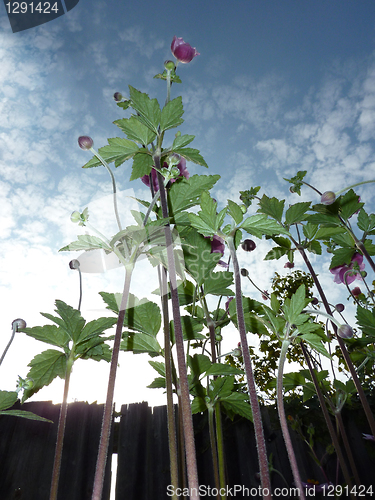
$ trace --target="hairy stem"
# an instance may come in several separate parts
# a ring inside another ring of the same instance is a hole
[[[233,237],[229,236],[227,239],[230,252],[233,263],[234,269],[236,304],[238,328],[240,335],[242,352],[245,368],[248,389],[254,425],[260,472],[261,483],[264,499],[271,499],[271,484],[269,474],[268,462],[261,415],[252,368],[247,340],[242,301],[242,296],[239,266],[236,253]]]
[[[219,493],[220,485],[219,475],[218,460],[217,449],[215,435],[214,411],[215,410],[211,406],[208,410],[209,435],[210,439],[211,452],[213,464],[214,479],[215,483],[215,487]],[[220,500],[220,496],[218,492],[217,499]]]
[[[119,310],[114,343],[112,354],[109,377],[106,401],[103,416],[101,433],[93,489],[92,500],[101,500],[102,496],[103,486],[110,434],[112,418],[113,403],[115,383],[123,325],[130,287],[131,278],[134,265],[130,265],[125,268],[125,280],[121,304]]]
[[[216,435],[217,449],[218,453],[219,471],[219,476],[220,488],[222,488],[222,491],[226,491],[225,463],[224,456],[224,444],[222,424],[222,418],[221,413],[220,402],[217,402],[215,406]],[[225,494],[221,496],[221,500],[226,500],[226,496]]]
[[[299,490],[301,499],[305,500],[304,489],[302,485],[301,479],[289,431],[285,412],[283,394],[283,374],[287,351],[290,344],[290,340],[283,340],[279,360],[277,380],[277,405],[279,418],[283,436],[287,451],[289,460],[291,466],[295,484]]]
[[[67,400],[68,397],[70,378],[74,359],[73,348],[67,362],[64,386],[63,401],[60,410],[58,428],[56,446],[55,451],[51,485],[50,494],[50,500],[57,500],[58,487],[60,475],[63,446],[68,405]]]
[[[187,375],[180,310],[177,286],[177,282],[176,269],[174,257],[172,234],[169,223],[164,227],[167,252],[168,266],[170,281],[170,290],[172,302],[172,307],[174,323],[177,357],[181,395],[182,413],[184,432],[187,469],[189,487],[192,492],[191,500],[195,500],[199,498],[198,491],[199,487],[194,435],[193,422],[190,403],[189,387]],[[169,218],[166,193],[163,181],[163,177],[160,173],[160,154],[155,154],[154,157],[155,166],[157,171],[160,193],[160,198],[163,218]]]

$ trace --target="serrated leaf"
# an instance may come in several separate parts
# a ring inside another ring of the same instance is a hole
[[[203,330],[203,324],[201,320],[193,317],[184,315],[185,316],[181,316],[181,322],[183,337],[184,340],[204,340],[207,338],[203,335],[199,333]],[[172,344],[175,344],[175,338],[174,323],[172,320],[170,323],[170,336]]]
[[[317,335],[313,333],[307,333],[297,337],[297,338],[301,338],[307,342],[311,347],[319,353],[326,357],[330,359],[331,357],[326,349],[322,343],[321,338]]]
[[[175,138],[171,149],[173,150],[187,146],[190,143],[194,140],[195,136],[194,135],[190,135],[184,134],[186,135],[180,135]]]
[[[120,349],[126,351],[131,351],[135,354],[146,353],[153,357],[161,354],[161,349],[160,345],[155,338],[150,335],[143,333],[135,332],[133,333],[127,332],[123,334],[123,339],[120,345]]]
[[[154,163],[152,156],[149,155],[147,150],[143,150],[145,151],[140,151],[134,155],[133,160],[132,171],[130,181],[135,180],[144,176],[145,175],[149,175],[152,169]]]
[[[8,410],[6,411],[0,411],[0,415],[4,415],[13,416],[24,418],[31,420],[42,421],[50,423],[54,422],[50,420],[43,417],[41,417],[31,412],[22,410]]]
[[[240,191],[240,199],[244,204],[247,208],[251,206],[252,202],[260,189],[260,186],[256,187],[253,187],[248,190],[244,191]]]
[[[204,399],[202,397],[198,396],[194,398],[191,404],[191,410],[192,414],[200,413],[205,411],[207,410],[207,406]]]
[[[263,235],[274,236],[272,235],[284,234],[289,235],[289,231],[280,224],[274,220],[268,219],[266,215],[261,214],[257,214],[249,217],[244,220],[240,227],[249,233],[261,239]]]
[[[303,232],[305,236],[308,240],[311,240],[316,235],[318,230],[318,226],[316,224],[308,223],[303,225]]]
[[[319,255],[323,254],[322,253],[322,249],[320,244],[317,240],[313,240],[307,243],[306,248],[309,252]]]
[[[233,392],[230,396],[221,399],[221,403],[225,409],[229,409],[233,412],[251,421],[253,421],[251,409],[250,404],[247,400],[248,400],[248,396],[244,394],[236,392]]]
[[[117,125],[127,136],[129,140],[135,141],[145,146],[149,144],[154,140],[156,136],[155,132],[152,131],[133,116],[129,117],[131,118],[115,120],[113,123]]]
[[[30,328],[21,329],[25,334],[38,340],[53,345],[60,347],[64,347],[71,339],[64,330],[54,325],[47,325],[43,326],[39,326]]]
[[[87,340],[90,338],[97,336],[101,334],[106,330],[110,328],[116,324],[118,318],[109,318],[103,317],[96,320],[91,321],[86,324],[80,333],[79,337],[76,339],[76,343],[78,344]]]
[[[78,240],[60,249],[59,251],[73,251],[84,250],[103,249],[109,252],[113,250],[102,240],[98,237],[86,234],[84,235],[78,235]]]
[[[276,260],[289,253],[289,249],[284,248],[280,247],[274,247],[268,252],[264,258],[264,260]]]
[[[161,316],[159,307],[153,302],[146,299],[140,300],[132,294],[130,292],[124,320],[124,326],[155,337],[160,330],[161,322]],[[100,292],[100,294],[107,306],[107,308],[118,314],[122,296],[121,294],[116,294],[104,292]]]
[[[290,179],[285,178],[283,179],[293,184],[293,192],[298,193],[296,194],[301,195],[301,188],[303,183],[302,181],[305,176],[307,172],[308,171],[298,171],[296,175]]]
[[[370,311],[358,305],[356,313],[356,318],[359,325],[364,335],[368,336],[373,337],[375,336],[375,310]]]
[[[166,388],[166,381],[165,377],[156,377],[152,383],[145,387],[152,389],[153,388]]]
[[[158,133],[158,128],[160,120],[161,113],[158,101],[155,99],[150,99],[146,93],[142,93],[136,89],[129,85],[129,90],[130,98],[132,102],[132,106],[140,115],[138,119],[142,118],[142,122],[156,134]]]
[[[0,410],[5,410],[11,407],[15,404],[18,399],[18,395],[16,391],[11,391],[13,392],[0,390]]]
[[[290,324],[296,324],[298,318],[302,311],[305,307],[308,302],[306,298],[306,293],[304,285],[300,285],[296,292],[292,296],[289,303],[285,302],[284,305],[284,309],[285,317]]]
[[[181,147],[173,150],[173,152],[178,154],[185,158],[187,160],[205,167],[208,168],[208,165],[200,154],[199,150],[191,148],[181,148]]]
[[[183,243],[183,250],[184,260],[187,272],[191,275],[196,282],[198,286],[202,285],[206,278],[212,271],[214,269],[221,257],[221,254],[217,253],[211,253],[211,244],[209,240],[205,238],[194,229],[192,227],[186,234]]]
[[[103,360],[109,362],[110,362],[112,355],[111,351],[108,345],[103,342],[107,339],[104,337],[100,337],[96,336],[88,339],[85,341],[77,345],[75,352],[77,358],[84,359],[91,359],[97,361]]]
[[[75,343],[77,340],[80,336],[82,330],[85,324],[85,319],[81,315],[80,311],[70,306],[64,302],[60,300],[55,300],[56,307],[56,311],[63,320],[63,324],[59,323],[60,325],[66,332]]]
[[[233,272],[223,271],[221,272],[211,272],[204,282],[204,294],[207,295],[211,294],[221,296],[235,296],[234,292],[227,287],[231,286],[233,283]]]
[[[172,213],[174,214],[198,204],[202,192],[210,190],[221,177],[218,175],[212,175],[208,176],[202,175],[195,175],[187,179],[183,178],[178,182],[172,184],[169,191],[169,201]]]
[[[201,354],[196,354],[193,356],[189,355],[188,360],[188,364],[190,368],[193,375],[198,378],[203,374],[207,372],[207,371],[211,366],[211,361],[209,357],[205,355]]]
[[[216,376],[233,375],[240,375],[244,373],[243,370],[241,370],[237,368],[227,364],[219,363],[215,363],[211,365],[211,367],[206,371],[206,375]]]
[[[139,151],[139,146],[135,143],[127,139],[121,138],[109,138],[108,141],[109,145],[99,148],[99,153],[102,158],[108,163],[115,162],[115,167],[119,166],[127,160],[131,158],[135,153]],[[100,160],[95,157],[88,162],[82,168],[89,168],[96,167],[102,164]]]
[[[211,380],[211,384],[213,388],[208,390],[208,394],[212,400],[219,398],[224,398],[230,396],[233,390],[234,382],[234,376],[226,376],[224,377],[219,377],[212,381]],[[227,366],[229,365],[224,365]]]
[[[64,353],[53,349],[49,349],[35,356],[28,365],[31,367],[27,375],[30,378],[34,380],[34,386],[29,390],[25,391],[24,398],[27,393],[27,398],[38,391],[43,387],[49,385],[57,376],[64,380],[66,372],[66,363],[67,359]]]
[[[236,224],[237,225],[241,223],[243,219],[243,213],[240,207],[234,202],[230,200],[228,200],[228,208],[227,212],[234,220]]]
[[[268,215],[275,219],[280,223],[282,218],[284,208],[285,200],[278,200],[276,197],[270,198],[264,195],[259,202],[259,207],[258,212]]]
[[[202,235],[208,237],[213,237],[216,233],[215,222],[210,223],[212,222],[211,221],[207,222],[202,217],[195,214],[189,213],[189,219],[192,226],[193,227]]]
[[[161,114],[160,125],[160,132],[176,127],[183,123],[184,120],[181,118],[183,113],[182,97],[178,95],[178,97],[170,101],[166,104],[162,110]]]
[[[288,208],[285,214],[285,222],[289,225],[294,224],[303,220],[306,213],[309,209],[310,205],[311,202],[300,202],[302,203],[297,203],[293,205]]]
[[[355,252],[355,248],[339,248],[334,251],[334,254],[331,260],[330,267],[330,269],[339,266],[346,264],[349,265],[353,256]]]
[[[364,203],[359,202],[359,197],[351,188],[347,193],[339,198],[341,216],[346,220],[348,219],[364,206]]]
[[[163,362],[161,362],[149,360],[148,363],[163,377],[165,377],[166,373],[165,372],[165,363]]]

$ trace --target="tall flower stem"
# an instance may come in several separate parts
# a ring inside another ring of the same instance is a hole
[[[332,322],[332,326],[337,340],[347,366],[350,372],[368,421],[372,434],[375,435],[375,420],[368,402],[361,384],[344,342],[337,334],[337,326]],[[326,311],[328,315],[332,316],[332,312],[324,292],[313,268],[304,250],[297,242],[293,241],[302,256],[318,290]]]
[[[247,341],[242,300],[241,282],[239,266],[236,253],[233,237],[229,236],[227,241],[233,263],[235,284],[236,305],[238,328],[240,335],[242,352],[245,368],[248,389],[254,425],[260,472],[261,483],[264,499],[271,499],[271,485],[269,472],[266,445],[265,442],[261,415],[252,368],[248,345]]]
[[[193,424],[190,402],[189,388],[185,358],[184,345],[179,302],[177,287],[177,280],[171,229],[168,223],[164,228],[167,251],[167,255],[173,316],[174,321],[175,337],[179,375],[179,381],[181,393],[181,408],[183,421],[185,444],[187,470],[189,487],[191,492],[190,500],[195,500],[199,498],[199,486]],[[158,178],[163,219],[169,217],[167,199],[163,181],[163,177],[160,172],[161,168],[160,161],[160,154],[156,153],[153,157]]]
[[[217,402],[215,406],[216,435],[218,458],[219,474],[220,488],[225,491],[226,482],[225,471],[224,448],[224,442],[223,435],[222,422],[221,409],[220,402]],[[226,495],[222,495],[222,500],[226,500]]]
[[[67,362],[64,386],[63,401],[60,410],[58,428],[56,445],[55,450],[54,461],[50,493],[50,500],[56,500],[57,498],[58,488],[60,475],[63,444],[68,406],[67,400],[68,396],[71,372],[74,361],[74,350],[73,347]]]
[[[277,382],[277,404],[279,419],[283,436],[287,451],[289,460],[292,470],[294,481],[300,493],[299,495],[301,500],[305,500],[304,489],[302,485],[301,479],[289,431],[284,407],[283,388],[283,374],[287,351],[291,341],[288,339],[283,340],[279,360]]]
[[[15,337],[15,334],[17,330],[17,325],[13,324],[15,325],[12,325],[12,334],[10,339],[7,345],[4,350],[2,355],[0,359],[0,365],[1,365],[12,343]]]
[[[106,401],[103,416],[101,433],[93,489],[92,500],[101,500],[103,488],[106,463],[107,461],[108,449],[112,418],[114,391],[121,339],[122,337],[122,331],[129,294],[131,279],[133,268],[133,264],[129,264],[125,268],[125,279],[123,292],[117,321],[115,337],[111,361],[109,378]]]
[[[351,481],[350,476],[342,451],[336,432],[331,421],[329,413],[327,407],[325,403],[324,397],[320,387],[313,367],[311,363],[310,357],[303,342],[300,343],[301,347],[310,373],[312,378],[319,401],[321,409],[323,413],[327,427],[335,449],[340,466],[347,484],[349,486],[351,485]]]

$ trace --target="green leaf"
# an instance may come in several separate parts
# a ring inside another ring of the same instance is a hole
[[[220,296],[222,295],[227,296],[235,296],[234,292],[227,287],[231,286],[233,283],[233,272],[223,271],[221,272],[211,272],[204,282],[204,294],[206,295],[210,294]]]
[[[181,317],[181,322],[183,337],[184,340],[205,340],[206,338],[205,336],[200,334],[203,328],[203,324],[202,321],[190,316],[185,315]],[[170,321],[170,335],[172,344],[175,344],[175,336],[174,321]]]
[[[308,243],[305,248],[310,252],[315,254],[320,255],[322,254],[322,249],[320,244],[317,240],[313,240],[309,242]]]
[[[132,294],[130,292],[124,320],[124,326],[155,337],[160,330],[161,322],[161,316],[159,307],[153,302],[144,299],[140,300]],[[119,310],[119,305],[121,302],[122,294],[116,294],[104,292],[100,292],[100,294],[107,306],[107,308],[118,314]]]
[[[178,147],[180,148],[173,149],[173,152],[178,154],[185,158],[187,160],[205,167],[208,168],[207,164],[201,155],[200,156],[199,150],[191,148],[184,148]]]
[[[280,247],[274,247],[268,252],[264,258],[264,260],[273,260],[278,259],[287,254],[288,254],[289,250],[289,249],[284,248]]]
[[[147,386],[147,388],[166,388],[166,381],[165,377],[156,377],[152,383]]]
[[[15,404],[18,399],[18,395],[17,392],[12,392],[0,390],[0,410],[5,410],[11,407]]]
[[[148,363],[163,377],[167,376],[166,375],[165,368],[165,363],[163,362],[161,362],[149,360]]]
[[[234,376],[226,376],[224,377],[219,377],[214,380],[209,384],[213,386],[213,388],[208,390],[208,394],[212,401],[219,397],[221,398],[228,397],[233,392],[234,380]],[[227,366],[229,365],[224,365]]]
[[[353,256],[355,252],[355,248],[339,248],[334,251],[334,254],[331,260],[330,267],[330,269],[335,268],[333,267],[340,266],[345,264],[349,265]]]
[[[150,99],[146,93],[142,93],[137,90],[129,85],[129,91],[130,98],[132,102],[132,106],[139,114],[138,119],[151,130],[156,134],[158,134],[158,128],[161,116],[160,108],[157,99]]]
[[[22,410],[8,410],[6,411],[0,411],[0,415],[4,415],[20,417],[25,418],[31,420],[42,421],[52,423],[54,422],[50,420],[43,417],[41,417],[31,412]]]
[[[347,193],[339,198],[341,216],[346,220],[348,219],[364,206],[364,203],[359,203],[359,196],[351,188]]]
[[[127,160],[131,158],[135,153],[139,151],[139,146],[135,143],[127,139],[121,138],[109,138],[108,141],[109,145],[99,148],[99,153],[102,158],[108,163],[115,162],[115,167],[119,166]],[[88,162],[82,168],[87,168],[96,167],[103,164],[95,157]]]
[[[117,318],[109,318],[103,317],[96,320],[91,321],[86,324],[80,333],[79,337],[75,340],[78,344],[87,340],[90,338],[95,337],[101,334],[106,330],[110,328],[117,323]]]
[[[153,357],[161,354],[161,348],[159,344],[155,338],[147,334],[143,333],[136,332],[132,333],[126,331],[123,335],[123,339],[120,345],[120,349],[126,351],[131,351],[135,354],[146,353]]]
[[[248,401],[248,396],[245,394],[234,392],[230,396],[221,399],[221,403],[227,411],[229,408],[229,410],[251,421],[253,421],[251,409],[250,404]]]
[[[29,328],[22,329],[22,332],[26,333],[27,335],[36,339],[43,342],[60,347],[64,347],[71,339],[66,332],[62,329],[54,325],[46,325],[44,326],[40,326]]]
[[[313,333],[308,333],[298,336],[297,339],[299,339],[300,338],[304,340],[314,349],[319,353],[330,359],[331,357],[326,349],[322,343],[321,338],[317,335]]]
[[[305,285],[300,285],[296,292],[292,296],[289,303],[285,302],[284,305],[284,309],[285,317],[290,324],[294,324],[297,323],[298,316],[299,316],[306,305],[310,301],[306,297]]]
[[[195,414],[203,412],[207,410],[207,406],[203,397],[198,396],[194,398],[191,404],[191,410],[192,414]]]
[[[59,322],[60,325],[66,332],[74,342],[78,342],[77,341],[85,324],[85,319],[81,315],[80,311],[75,309],[64,302],[60,300],[55,300],[56,307],[56,311],[62,319],[63,323]],[[49,315],[43,314],[46,317],[52,319]]]
[[[214,269],[221,257],[220,253],[211,253],[211,245],[210,240],[206,239],[193,228],[190,228],[188,232],[185,235],[182,247],[183,247],[184,260],[187,272],[191,275],[196,282],[198,286],[202,285],[206,278]]]
[[[194,135],[190,135],[184,134],[186,135],[179,135],[175,138],[171,149],[173,150],[184,147],[193,141],[195,137]]]
[[[267,215],[268,215],[275,219],[279,222],[281,222],[283,212],[284,208],[285,200],[278,200],[276,197],[270,198],[264,195],[259,202],[260,207],[257,211]]]
[[[31,367],[27,375],[30,378],[34,380],[34,386],[30,389],[25,391],[24,396],[24,400],[38,391],[43,387],[49,385],[57,376],[64,380],[66,372],[66,363],[67,359],[64,353],[53,349],[49,349],[35,356],[28,365]]]
[[[244,220],[240,227],[249,233],[261,239],[263,235],[274,236],[272,235],[284,234],[289,235],[289,231],[280,224],[274,220],[268,219],[265,215],[261,214],[257,214],[249,217]]]
[[[310,205],[311,202],[300,202],[302,203],[297,203],[293,205],[288,208],[285,214],[285,220],[288,225],[294,224],[303,220],[306,213],[309,209]]]
[[[375,310],[370,311],[358,305],[356,313],[356,318],[359,325],[364,335],[368,336],[373,337],[375,336]]]
[[[208,237],[212,237],[216,234],[215,221],[210,220],[209,219],[207,223],[207,218],[201,218],[203,217],[192,213],[189,213],[189,219],[191,224],[198,232],[204,236]]]
[[[228,200],[228,213],[234,220],[236,224],[237,225],[241,223],[243,219],[243,213],[241,209],[237,204],[230,200]]]
[[[315,225],[319,225],[321,224],[327,227],[332,227],[339,226],[340,222],[337,216],[338,215],[330,214],[323,214],[317,213],[306,217],[306,220],[310,223]],[[317,206],[313,207],[314,208]]]
[[[109,362],[111,361],[111,351],[108,345],[103,342],[107,339],[104,337],[92,337],[81,343],[77,345],[75,352],[76,358],[87,359],[91,359],[97,361],[103,360]]]
[[[301,195],[301,189],[303,182],[302,182],[307,172],[308,171],[298,171],[296,175],[290,179],[285,178],[283,179],[289,182],[293,185],[292,188],[293,192],[298,193],[296,194]]]
[[[114,121],[113,123],[117,125],[127,136],[129,140],[135,141],[145,146],[151,143],[157,135],[133,116],[129,118],[125,118]]]
[[[161,128],[160,132],[176,127],[182,124],[184,120],[181,117],[184,112],[182,102],[182,97],[178,95],[178,97],[170,101],[166,104],[162,110],[161,114],[160,127]]]
[[[154,162],[152,156],[149,154],[147,149],[144,149],[135,154],[133,158],[132,173],[129,181],[135,180],[144,176],[145,175],[149,175],[151,171]]]
[[[248,190],[244,191],[240,191],[240,199],[244,204],[247,208],[251,206],[252,202],[259,191],[260,190],[260,186],[256,187],[253,187]]]
[[[208,176],[202,175],[195,175],[187,179],[184,178],[172,184],[169,191],[169,201],[171,208],[173,214],[192,207],[193,206],[198,204],[202,192],[210,190],[221,177],[218,175],[212,175]]]
[[[206,375],[218,376],[227,375],[239,375],[245,373],[241,370],[237,368],[227,364],[219,363],[215,363],[211,365],[211,367],[206,371]]]
[[[84,250],[103,249],[107,251],[112,251],[112,249],[102,240],[98,237],[86,234],[84,235],[78,235],[78,240],[60,249],[59,251],[71,251]]]
[[[318,230],[318,226],[314,224],[310,223],[306,223],[308,224],[303,225],[303,232],[305,236],[308,240],[311,240],[316,235]]]
[[[190,368],[193,375],[198,378],[203,374],[207,372],[207,371],[211,366],[211,361],[209,357],[205,355],[201,354],[196,354],[193,356],[188,355],[188,364]]]

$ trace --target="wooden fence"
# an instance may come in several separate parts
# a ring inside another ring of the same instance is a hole
[[[147,403],[122,405],[119,422],[113,421],[110,450],[118,455],[116,490],[116,500],[160,500],[170,498],[170,478],[166,410],[165,406],[150,408]],[[49,423],[28,420],[11,416],[0,416],[0,500],[48,500],[60,405],[54,405],[50,402],[33,402],[23,404],[22,408],[54,421]],[[92,489],[101,424],[103,405],[76,402],[69,405],[64,445],[59,493],[59,500],[91,500]],[[237,491],[236,498],[259,498],[258,467],[253,426],[249,421],[238,417],[232,421],[223,415],[223,421],[227,482],[227,489],[242,486],[242,493]],[[262,408],[264,427],[268,453],[272,455],[272,464],[275,471],[271,475],[273,488],[284,488],[282,498],[296,498],[287,488],[293,486],[293,480],[276,413],[275,408]],[[343,415],[348,436],[356,462],[362,484],[368,487],[375,482],[375,443],[363,440],[362,433],[369,433],[368,425],[361,410],[350,410]],[[197,414],[194,419],[199,479],[202,490],[207,493],[214,484],[206,414]],[[315,434],[314,438],[316,455],[320,458],[324,456],[324,471],[330,481],[335,482],[337,471],[336,454],[327,454],[325,449],[330,440],[319,412],[310,409],[302,411],[303,420],[314,424]],[[326,483],[326,478],[309,453],[308,447],[296,432],[291,433],[303,481],[314,480]],[[111,452],[108,461],[102,500],[110,499],[111,469]]]

